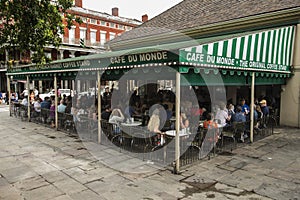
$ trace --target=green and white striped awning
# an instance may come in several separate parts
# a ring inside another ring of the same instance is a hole
[[[289,26],[276,29],[268,30],[230,39],[207,44],[180,49],[179,54],[180,55],[179,60],[180,64],[185,65],[190,65],[204,67],[210,67],[232,69],[262,71],[286,73],[290,73],[292,55],[293,51],[293,45],[295,30],[295,26]]]

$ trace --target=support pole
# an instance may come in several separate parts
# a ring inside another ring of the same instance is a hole
[[[30,115],[31,117],[31,111],[30,113],[31,109],[30,95],[31,97],[30,93],[29,82],[29,75],[27,75],[27,77],[25,78],[27,78],[26,82],[27,92],[28,92],[27,99],[28,104],[27,109],[28,122],[30,122],[31,118]]]
[[[101,122],[101,76],[100,71],[98,71],[97,76],[97,84],[98,92],[97,96],[98,100],[98,142],[100,145],[101,141],[101,135],[102,131]]]
[[[255,84],[255,72],[252,72],[252,76],[251,91],[251,101],[250,116],[250,141],[252,144],[253,140],[254,126],[254,100]]]
[[[12,116],[11,109],[12,105],[11,104],[11,91],[10,82],[10,78],[7,74],[7,89],[6,98],[9,102],[8,101],[9,105],[9,112],[10,116]]]
[[[180,84],[180,73],[178,72],[176,72],[176,105],[175,109],[176,115],[176,122],[175,126],[176,130],[175,143],[175,169],[174,173],[179,173],[180,169],[180,140],[179,136],[180,126]]]
[[[55,73],[54,78],[54,82],[55,98],[55,129],[58,130],[58,108],[57,110],[58,106],[58,97],[57,93],[58,95],[57,86],[57,76]]]

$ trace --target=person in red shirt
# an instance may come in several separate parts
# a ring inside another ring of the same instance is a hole
[[[207,115],[207,119],[203,122],[203,128],[207,129],[218,128],[218,126],[216,122],[214,122],[214,117],[212,113],[208,113]]]
[[[218,126],[216,122],[214,122],[214,118],[213,113],[209,113],[207,114],[207,118],[203,123],[203,128],[205,129],[212,130],[210,129],[215,129],[216,132],[213,132],[216,134],[210,135],[206,135],[207,138],[208,136],[208,140],[212,142],[214,140],[216,142],[218,141],[219,135],[219,131]],[[212,133],[211,131],[210,133]]]

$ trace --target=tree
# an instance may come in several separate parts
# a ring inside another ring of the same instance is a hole
[[[44,53],[44,46],[50,46],[59,47],[62,41],[60,35],[63,35],[65,26],[70,29],[74,21],[81,23],[81,20],[73,15],[69,14],[67,10],[73,6],[73,0],[0,0],[0,22],[2,21],[2,24],[0,23],[0,49],[8,49],[13,52],[17,50],[24,51],[29,50],[33,52],[32,61],[38,64],[44,64],[48,61]],[[66,25],[64,25],[61,13],[65,14]]]

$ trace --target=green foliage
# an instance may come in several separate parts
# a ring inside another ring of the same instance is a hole
[[[71,28],[73,21],[80,22],[80,20],[73,15],[68,14],[67,11],[73,4],[73,0],[0,0],[0,20],[2,20],[2,26],[0,22],[0,48],[5,49],[9,49],[12,51],[17,49],[21,51],[30,50],[34,52],[33,61],[38,64],[44,64],[48,61],[44,53],[44,46],[51,46],[58,47],[62,41],[60,35],[63,35],[65,26],[62,21],[62,12],[66,15],[67,28]]]

